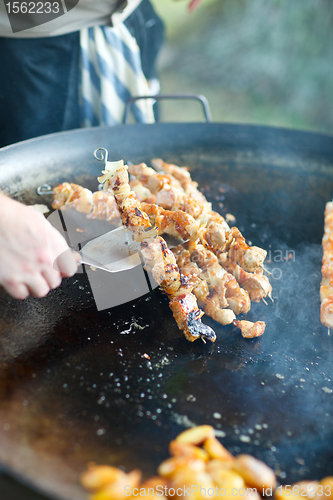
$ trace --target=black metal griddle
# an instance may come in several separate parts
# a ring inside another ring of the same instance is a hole
[[[61,287],[44,298],[18,302],[0,290],[0,462],[10,474],[51,498],[78,500],[87,498],[77,479],[89,461],[142,469],[145,476],[155,473],[157,465],[168,456],[168,442],[188,425],[208,423],[214,426],[223,444],[233,453],[250,453],[267,462],[276,472],[281,483],[289,484],[301,478],[320,478],[333,472],[333,382],[332,378],[333,338],[319,322],[319,293],[324,206],[333,193],[333,137],[265,127],[215,124],[156,124],[87,129],[46,136],[0,150],[0,185],[10,195],[26,203],[41,203],[35,192],[37,186],[46,182],[53,185],[68,180],[96,189],[101,166],[93,157],[93,151],[100,146],[108,148],[111,159],[148,163],[154,157],[190,167],[192,175],[217,211],[234,213],[239,227],[247,239],[269,251],[267,267],[272,273],[274,303],[253,305],[246,319],[266,321],[267,327],[263,337],[246,341],[234,326],[224,327],[207,318],[203,320],[217,332],[216,344],[188,343],[176,328],[165,297],[156,289],[134,301],[97,313],[87,276],[82,273],[64,281]],[[131,279],[124,272],[123,281]]]

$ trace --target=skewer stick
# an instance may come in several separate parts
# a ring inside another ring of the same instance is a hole
[[[274,301],[274,300],[271,294],[271,291],[270,293],[269,291],[268,296],[273,303]]]
[[[263,265],[260,266],[268,275],[272,275],[272,273],[267,270]]]
[[[268,303],[267,302],[263,297],[262,300],[267,307],[268,305]]]
[[[330,328],[328,328],[328,335],[330,335]]]

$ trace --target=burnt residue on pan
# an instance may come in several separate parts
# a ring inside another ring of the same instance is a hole
[[[180,152],[154,151],[147,157],[131,155],[134,162],[159,156],[179,164],[187,164],[215,210],[235,215],[237,225],[252,244],[264,247],[268,252],[266,267],[271,273],[274,303],[254,304],[246,317],[251,320],[264,320],[267,325],[264,335],[256,339],[242,339],[238,328],[220,326],[208,318],[203,318],[217,333],[216,344],[188,343],[175,326],[166,297],[156,290],[126,304],[98,312],[95,307],[87,275],[79,274],[41,300],[29,299],[23,303],[10,299],[0,291],[0,347],[0,461],[29,477],[34,483],[61,498],[81,499],[86,497],[78,483],[78,476],[90,460],[143,470],[145,475],[153,474],[159,462],[168,456],[168,442],[187,426],[206,423],[214,426],[221,441],[233,453],[250,453],[267,462],[276,472],[281,483],[288,483],[305,478],[320,478],[333,472],[333,434],[331,418],[333,408],[332,339],[319,321],[319,289],[324,205],[333,187],[333,171],[321,162],[315,169],[314,158],[282,157],[280,167],[275,157],[226,152],[210,153],[208,146],[195,153],[182,142],[178,147]]]

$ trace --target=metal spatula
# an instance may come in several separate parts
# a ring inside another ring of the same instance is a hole
[[[80,263],[85,264],[110,272],[118,272],[131,269],[142,263],[139,252],[140,248],[140,243],[134,242],[132,237],[132,233],[125,226],[121,226],[90,241],[80,251],[81,258]],[[162,236],[170,249],[184,242],[184,240],[175,238],[166,234]]]

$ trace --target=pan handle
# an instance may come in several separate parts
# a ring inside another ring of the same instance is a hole
[[[178,99],[191,99],[199,101],[202,105],[205,118],[206,122],[211,122],[212,120],[210,108],[207,98],[205,96],[196,94],[190,94],[184,93],[186,94],[161,94],[149,96],[140,96],[132,97],[126,101],[126,105],[124,117],[124,124],[129,124],[129,119],[130,109],[133,103],[138,100],[145,99],[161,100]]]

